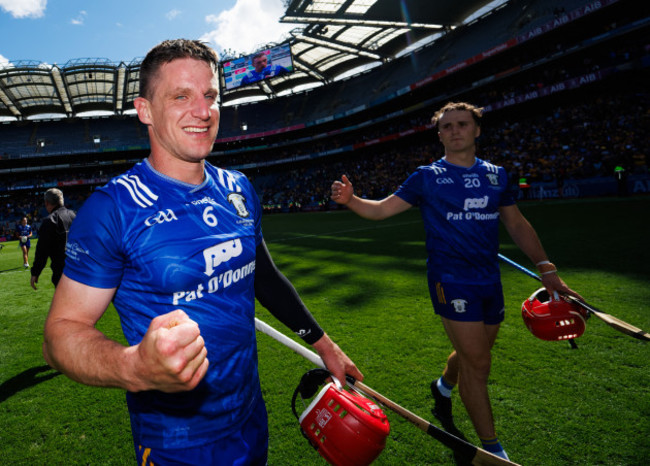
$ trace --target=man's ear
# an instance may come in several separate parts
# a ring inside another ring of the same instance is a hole
[[[142,123],[146,125],[151,125],[151,120],[150,105],[148,100],[142,97],[138,97],[134,99],[134,106],[137,112],[139,118]]]

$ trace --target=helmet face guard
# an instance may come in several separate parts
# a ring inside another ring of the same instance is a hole
[[[522,316],[525,324],[531,333],[542,340],[553,341],[574,339],[579,337],[584,333],[587,314],[579,305],[560,298],[556,300],[551,300],[545,288],[539,288],[522,305]]]
[[[315,393],[314,378],[322,383],[327,377],[331,377],[335,382],[326,384],[298,418],[303,434],[322,457],[331,464],[344,466],[367,465],[376,459],[383,450],[390,430],[389,423],[386,416],[376,403],[357,393],[344,390],[338,380],[322,369],[316,369],[304,375],[293,396],[292,408],[297,418],[295,407],[296,397],[299,391],[303,399],[311,396]]]

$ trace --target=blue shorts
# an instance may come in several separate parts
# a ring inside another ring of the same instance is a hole
[[[247,421],[236,431],[227,436],[209,444],[195,447],[176,449],[154,449],[139,445],[135,445],[137,465],[147,466],[152,465],[160,466],[167,465],[218,465],[229,466],[233,465],[262,466],[267,465],[268,445],[268,421],[266,409],[262,397]]]
[[[468,322],[481,322],[492,325],[500,324],[504,320],[505,308],[502,287],[501,283],[486,285],[473,285],[433,282],[429,282],[429,288],[435,313],[450,320]]]

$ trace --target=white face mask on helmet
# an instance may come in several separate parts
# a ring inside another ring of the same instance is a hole
[[[339,381],[324,369],[314,369],[303,376],[299,385],[294,392],[292,403],[292,409],[299,421],[302,433],[323,458],[331,464],[345,466],[356,466],[367,465],[376,459],[383,450],[390,430],[388,419],[377,404],[358,393],[344,390]],[[318,388],[330,376],[334,382],[326,384],[299,417],[294,406],[299,391],[303,399],[312,397]]]
[[[578,305],[560,298],[551,300],[545,288],[539,288],[522,305],[522,316],[525,324],[532,334],[543,340],[551,341],[575,339],[582,335],[585,329],[585,321],[588,316],[586,312]]]

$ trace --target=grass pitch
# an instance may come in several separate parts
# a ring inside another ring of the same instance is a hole
[[[365,383],[421,417],[433,421],[428,383],[440,374],[451,347],[432,309],[426,285],[424,235],[418,211],[414,209],[384,222],[369,222],[345,211],[266,216],[263,223],[265,237],[277,265],[292,282],[325,330],[354,360],[365,375]],[[543,342],[526,331],[520,316],[520,304],[539,286],[537,282],[504,264],[502,270],[507,316],[495,346],[490,391],[499,435],[512,460],[527,465],[638,465],[650,463],[650,395],[650,345],[620,333],[593,317],[574,351],[566,342]],[[82,386],[46,366],[41,355],[42,327],[53,291],[49,268],[42,273],[38,291],[32,290],[16,242],[9,242],[0,252],[0,459],[3,464],[133,464],[134,455],[123,391]],[[595,306],[647,331],[650,327],[650,252],[648,244],[650,197],[523,203],[520,207],[537,230],[552,261],[556,263],[564,280]],[[261,379],[270,419],[269,465],[322,465],[326,464],[306,442],[290,409],[291,396],[302,374],[314,366],[269,337],[258,333]],[[392,429],[385,448],[375,465],[414,465],[455,464],[450,451],[403,419],[386,410]],[[478,441],[456,392],[453,399],[457,425],[472,443]],[[124,342],[115,310],[110,308],[97,326],[111,337]],[[533,267],[504,234],[501,253],[527,267]],[[290,332],[260,307],[257,316],[284,333]]]

